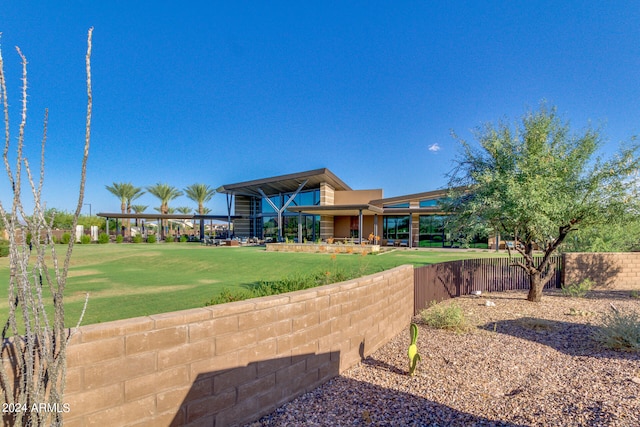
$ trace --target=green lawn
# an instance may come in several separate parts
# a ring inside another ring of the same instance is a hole
[[[458,251],[411,251],[399,250],[377,255],[340,255],[267,252],[261,247],[208,247],[197,244],[176,243],[172,244],[133,244],[75,245],[65,294],[67,326],[74,326],[79,316],[86,292],[90,293],[89,304],[82,324],[89,324],[204,306],[206,302],[225,288],[231,290],[250,286],[261,280],[277,280],[291,275],[340,270],[355,273],[369,274],[405,264],[423,265],[465,258],[495,256],[494,252],[478,250],[474,252]],[[8,310],[6,285],[0,291],[0,319],[6,318]],[[4,283],[8,283],[8,258],[0,258],[0,276]],[[63,252],[64,246],[59,246],[59,253]]]

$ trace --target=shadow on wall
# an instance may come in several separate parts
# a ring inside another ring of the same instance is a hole
[[[346,425],[438,425],[457,426],[498,424],[498,420],[492,420],[459,411],[442,404],[410,394],[338,376],[339,352],[318,354],[309,354],[268,360],[252,363],[245,367],[203,373],[197,376],[170,425],[175,426],[239,426]],[[381,364],[369,357],[362,362],[374,368],[389,371],[396,375],[407,375],[406,371],[385,364]],[[304,408],[309,410],[288,413],[276,412],[277,408],[297,397]],[[341,405],[341,420],[332,419],[327,409],[334,413],[336,404]],[[522,425],[505,422],[499,422],[504,427],[518,427]]]
[[[607,254],[597,253],[599,254],[567,254],[566,263],[565,274],[564,283],[568,285],[578,283],[588,278],[595,282],[596,286],[601,287],[610,288],[614,287],[617,276],[621,271],[621,267],[613,260],[615,255],[607,256]]]
[[[214,426],[230,426],[250,422],[274,410],[285,403],[321,385],[339,374],[340,352],[317,354],[305,354],[250,363],[247,366],[204,373],[198,375],[181,404],[170,425],[174,426],[203,425]],[[166,402],[170,407],[173,402]]]

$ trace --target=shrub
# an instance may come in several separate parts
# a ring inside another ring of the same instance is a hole
[[[61,238],[61,243],[64,244],[69,244],[71,237],[70,233],[63,233],[62,237]]]
[[[84,234],[81,236],[80,243],[83,244],[90,244],[91,242],[91,236],[89,235]]]
[[[9,242],[4,240],[1,240],[0,243],[0,257],[5,257],[9,256]]]
[[[213,298],[208,302],[204,305],[208,306],[226,303],[230,302],[239,301],[246,299],[250,297],[247,293],[240,291],[231,291],[226,288],[221,291],[221,293]]]
[[[183,242],[187,242],[188,241],[188,237],[185,235],[183,235],[181,236],[179,241],[185,243]]]
[[[596,330],[594,338],[606,347],[616,350],[629,351],[640,351],[640,315],[634,311],[622,311],[612,306],[612,310],[604,314],[602,318],[602,325]]]
[[[109,243],[109,235],[105,233],[100,233],[98,237],[98,243],[100,244],[104,244]]]
[[[143,239],[141,235],[140,234],[136,234],[136,235],[132,237],[132,242],[135,243],[142,243]]]
[[[458,332],[463,331],[466,327],[466,321],[463,310],[457,304],[439,305],[434,301],[432,301],[431,306],[421,312],[421,316],[424,322],[429,326],[434,328],[452,330]]]
[[[124,237],[120,234],[116,236],[116,243],[123,243],[124,239]]]
[[[166,236],[165,237],[165,243],[171,243],[175,241],[173,240],[175,240],[173,236],[168,235]]]
[[[561,291],[564,296],[571,297],[582,298],[594,287],[594,283],[591,279],[587,278],[580,282],[567,285],[563,285]]]
[[[150,243],[156,243],[157,240],[155,235],[152,234],[147,237],[147,242]]]

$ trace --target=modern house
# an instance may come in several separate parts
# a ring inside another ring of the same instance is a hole
[[[354,190],[327,168],[313,170],[220,186],[217,191],[227,195],[228,214],[234,213],[233,232],[236,237],[256,237],[273,241],[288,240],[301,242],[332,239],[360,242],[368,240],[370,236],[378,236],[382,245],[398,245],[410,247],[441,247],[451,245],[451,239],[444,230],[444,214],[438,206],[438,200],[446,196],[446,190],[438,190],[384,199],[382,189]]]

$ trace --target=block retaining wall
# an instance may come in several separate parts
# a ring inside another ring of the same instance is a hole
[[[408,327],[413,311],[413,267],[402,266],[395,269],[353,280],[307,290],[202,308],[85,326],[75,332],[68,348],[67,386],[64,401],[70,408],[64,419],[66,427],[80,427],[96,425],[141,426],[168,426],[172,425],[225,426],[250,422],[302,394],[315,388],[352,366]]]
[[[569,253],[563,254],[564,260],[564,283],[569,284],[576,283],[588,278],[594,281],[597,286],[607,288],[623,290],[640,290],[640,252],[629,252],[625,253]]]

